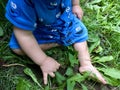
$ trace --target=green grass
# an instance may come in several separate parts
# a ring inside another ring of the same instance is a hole
[[[59,70],[56,74],[56,78],[50,78],[49,76],[49,82],[47,86],[43,85],[42,76],[42,75],[41,71],[37,65],[36,65],[27,57],[26,56],[22,57],[15,54],[9,49],[8,44],[12,30],[12,25],[6,20],[4,16],[5,10],[5,6],[6,2],[2,0],[0,0],[0,53],[0,90],[43,90],[41,89],[48,90],[100,90],[98,89],[105,90],[120,90],[120,77],[119,79],[120,73],[120,42],[120,11],[119,13],[120,7],[120,1],[118,0],[87,0],[81,0],[81,5],[84,11],[84,14],[83,21],[87,27],[89,31],[89,38],[88,43],[90,54],[91,54],[92,62],[103,75],[107,80],[109,84],[104,86],[94,80],[92,80],[88,77],[89,73],[83,74],[85,75],[78,74],[78,64],[76,61],[77,57],[76,52],[71,48],[73,47],[61,47],[60,49],[56,48],[54,48],[48,51],[46,51],[46,54],[52,57],[53,57],[62,65]],[[27,70],[27,73],[25,73],[25,70]]]

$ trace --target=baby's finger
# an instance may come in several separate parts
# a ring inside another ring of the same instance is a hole
[[[59,62],[57,66],[58,66],[59,69],[60,65]]]
[[[52,72],[48,74],[52,77],[55,77],[55,74]]]
[[[108,83],[106,81],[98,71],[96,71],[96,75],[98,79],[98,80],[104,84]]]
[[[56,65],[56,69],[59,69],[60,65],[58,62]]]
[[[105,79],[101,77],[101,78],[98,79],[104,84],[108,84],[107,83]]]
[[[78,15],[78,17],[81,21],[82,19],[82,15]]]
[[[47,73],[43,73],[43,79],[45,86],[47,83],[47,78],[48,74]]]
[[[82,16],[84,15],[80,14],[74,13],[75,16],[81,20],[82,20]]]

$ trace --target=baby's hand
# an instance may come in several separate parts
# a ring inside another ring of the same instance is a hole
[[[91,72],[91,75],[93,78],[96,78],[97,77],[98,80],[103,84],[106,84],[107,83],[98,70],[92,64],[87,66],[82,66],[79,68],[80,73],[84,73],[84,72],[87,72],[88,71]],[[94,76],[94,75],[96,75]],[[95,76],[97,76],[95,77]]]
[[[57,70],[58,68],[59,70],[60,64],[52,58],[51,57],[47,57],[45,61],[40,65],[41,71],[42,69],[43,76],[44,84],[47,84],[47,78],[49,74],[51,77],[55,77],[54,71],[55,73]]]
[[[78,18],[82,20],[83,12],[80,6],[78,5],[73,5],[72,10],[72,11]]]

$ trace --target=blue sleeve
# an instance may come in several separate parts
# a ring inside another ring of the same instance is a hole
[[[24,2],[27,0],[9,0],[6,7],[6,14],[5,15],[8,20],[15,26],[22,29],[26,30],[30,30],[31,31],[35,30],[36,24],[36,16],[34,8],[32,4]]]

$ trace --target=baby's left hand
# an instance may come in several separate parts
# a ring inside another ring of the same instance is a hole
[[[72,11],[78,18],[82,20],[83,13],[82,8],[78,5],[73,5],[72,10]]]
[[[90,76],[94,78],[97,78],[98,80],[99,81],[103,84],[107,84],[106,80],[104,78],[98,70],[92,65],[88,65],[86,66],[82,66],[79,68],[79,72],[82,73],[87,72],[91,72],[91,75]]]

